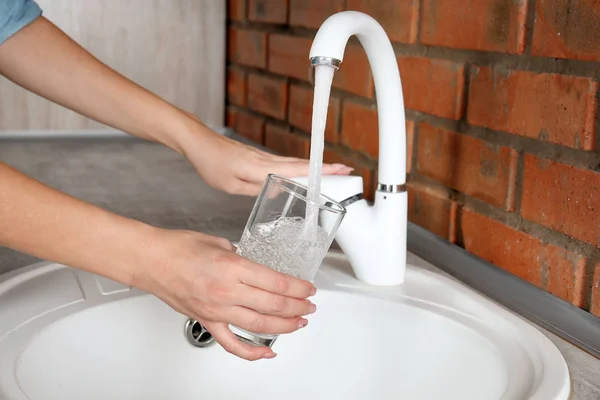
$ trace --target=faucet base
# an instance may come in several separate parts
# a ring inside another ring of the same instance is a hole
[[[371,285],[384,286],[393,286],[403,284],[405,280],[407,245],[407,218],[408,196],[407,192],[393,193],[386,193],[377,191],[375,195],[375,204],[371,205],[365,200],[358,201],[348,206],[348,212],[336,235],[336,240],[350,261],[357,279]]]

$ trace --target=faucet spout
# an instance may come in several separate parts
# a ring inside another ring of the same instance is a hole
[[[326,64],[336,67],[343,61],[346,45],[350,37],[355,35],[362,45],[367,55],[371,68],[375,85],[378,110],[379,138],[379,167],[378,172],[379,182],[378,189],[397,190],[405,184],[406,178],[406,133],[403,94],[397,60],[389,38],[379,23],[371,17],[363,13],[355,11],[345,11],[330,16],[321,26],[314,39],[310,52],[310,58],[313,65]]]
[[[336,235],[336,240],[348,258],[357,278],[367,283],[377,285],[396,285],[405,282],[406,256],[407,211],[408,197],[406,191],[406,134],[403,93],[397,60],[389,38],[379,23],[366,14],[354,11],[345,11],[330,16],[323,24],[316,35],[310,53],[311,65],[328,65],[336,69],[341,68],[346,45],[352,35],[356,36],[366,51],[373,75],[378,109],[379,151],[378,183],[373,206],[362,198],[362,177],[346,177],[324,176],[321,181],[321,191],[345,205],[348,211]]]

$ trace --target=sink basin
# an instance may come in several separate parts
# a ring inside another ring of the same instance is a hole
[[[217,343],[203,348],[192,346],[183,332],[187,317],[174,311],[153,296],[100,277],[54,263],[40,263],[0,276],[0,398],[7,400],[56,400],[261,399],[477,399],[567,399],[570,392],[569,373],[564,359],[556,347],[533,326],[460,283],[433,272],[411,265],[407,267],[406,284],[394,287],[372,287],[355,280],[344,254],[331,251],[314,279],[319,290],[314,300],[318,307],[307,328],[279,338],[273,348],[279,355],[276,359],[248,362],[227,354]]]

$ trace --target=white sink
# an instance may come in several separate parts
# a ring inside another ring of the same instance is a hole
[[[184,334],[185,318],[152,296],[99,277],[56,264],[41,263],[0,276],[0,398],[4,400],[59,400],[276,399],[374,399],[458,399],[462,400],[511,399],[567,399],[570,392],[569,373],[564,359],[555,346],[534,327],[461,284],[435,273],[409,265],[404,286],[375,288],[357,282],[343,254],[330,252],[314,281],[320,290],[314,300],[318,307],[307,328],[289,335],[282,335],[274,345],[278,358],[250,363],[228,354],[217,343],[205,348],[192,347]]]

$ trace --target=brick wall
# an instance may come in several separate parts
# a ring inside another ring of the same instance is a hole
[[[395,46],[402,79],[408,123],[409,218],[413,222],[569,302],[600,317],[600,139],[598,119],[598,83],[600,79],[600,3],[588,0],[323,0],[230,0],[228,15],[228,125],[249,138],[290,156],[309,157],[313,74],[307,57],[315,32],[328,15],[350,9],[368,13],[382,24]],[[335,75],[327,126],[325,160],[351,164],[365,179],[365,192],[371,196],[375,186],[378,148],[377,123],[373,83],[368,63],[360,44],[351,39],[340,70]]]

